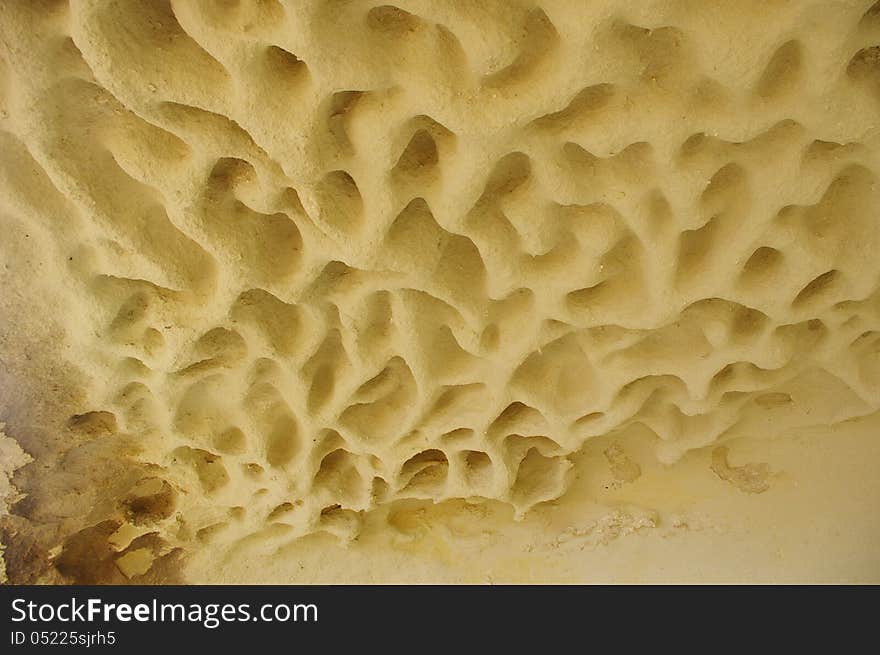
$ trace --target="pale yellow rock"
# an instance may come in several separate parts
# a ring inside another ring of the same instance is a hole
[[[880,581],[880,374],[880,113],[880,11],[869,0],[459,1],[189,0],[24,0],[0,4],[0,207],[2,279],[0,419],[36,462],[22,480],[30,503],[3,525],[9,553],[57,553],[57,557],[9,558],[12,582],[305,582]]]
[[[10,505],[21,498],[21,495],[11,482],[12,474],[18,469],[32,460],[21,448],[15,440],[7,436],[4,431],[4,424],[0,422],[0,517],[8,515]],[[7,582],[5,562],[3,555],[4,545],[0,539],[0,583]]]
[[[151,550],[147,548],[140,548],[128,552],[115,560],[118,567],[127,578],[131,578],[137,575],[142,575],[148,571],[152,565],[154,559]]]

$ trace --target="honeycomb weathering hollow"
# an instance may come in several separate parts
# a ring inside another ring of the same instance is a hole
[[[0,6],[0,217],[44,248],[37,278],[51,280],[58,305],[41,312],[58,328],[48,347],[76,379],[44,445],[38,433],[18,439],[36,462],[22,470],[18,485],[28,495],[8,517],[4,534],[20,581],[50,575],[81,582],[173,580],[188,553],[201,548],[229,554],[258,543],[267,554],[328,532],[341,543],[355,541],[374,515],[406,533],[402,512],[433,506],[490,507],[514,519],[564,501],[591,442],[616,486],[636,484],[644,468],[615,436],[644,432],[654,464],[673,465],[694,452],[711,452],[704,469],[742,494],[761,494],[773,486],[776,474],[764,463],[742,464],[723,444],[874,417],[880,406],[880,131],[880,12],[867,1],[492,2],[224,1],[21,0]],[[590,527],[597,541],[658,524],[654,514],[628,513]],[[21,541],[47,565],[20,561]],[[7,393],[9,413],[32,401]],[[6,303],[24,313],[24,290]],[[4,333],[21,329],[4,318]]]

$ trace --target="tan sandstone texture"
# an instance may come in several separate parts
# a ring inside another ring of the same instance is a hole
[[[11,583],[331,582],[880,582],[880,4],[865,0],[401,0],[390,6],[369,0],[7,0],[0,3],[0,315],[0,520],[6,576]]]

